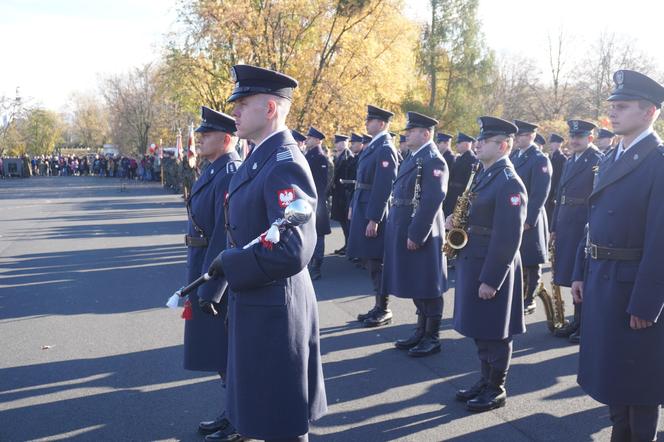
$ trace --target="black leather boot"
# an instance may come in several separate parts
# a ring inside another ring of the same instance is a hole
[[[529,296],[524,299],[524,314],[527,315],[534,313],[536,309],[536,302],[534,298],[535,297]]]
[[[580,326],[574,333],[569,336],[569,342],[573,344],[579,344],[581,339],[581,331]]]
[[[418,314],[417,326],[413,334],[409,337],[404,339],[400,339],[395,342],[395,348],[407,350],[417,345],[420,341],[424,335],[425,329],[426,319],[422,314]]]
[[[422,357],[434,354],[441,351],[441,345],[439,339],[439,330],[441,321],[441,317],[437,316],[435,317],[427,317],[424,336],[417,345],[408,351],[408,355],[412,357]]]
[[[357,319],[359,322],[363,322],[367,319],[374,316],[379,309],[378,305],[380,296],[376,295],[375,296],[375,304],[367,313],[359,314],[358,313]]]
[[[506,404],[506,399],[505,383],[507,371],[499,371],[493,368],[492,367],[489,381],[482,391],[474,398],[466,402],[466,407],[469,411],[478,412],[483,412],[502,407]]]
[[[574,304],[574,320],[565,326],[555,330],[553,334],[557,337],[565,338],[569,338],[571,335],[577,331],[580,325],[580,304]]]
[[[221,430],[212,434],[205,436],[205,441],[210,442],[241,442],[249,440],[238,433],[231,426],[231,429],[225,430]]]
[[[482,376],[471,388],[458,390],[456,394],[456,398],[458,401],[465,402],[476,397],[480,394],[487,384],[490,373],[490,368],[489,364],[485,361],[481,361],[481,372]]]
[[[225,412],[213,420],[209,421],[203,421],[199,423],[199,432],[203,434],[211,434],[221,430],[223,430],[232,427],[229,420],[225,417]]]
[[[371,328],[390,324],[393,316],[391,310],[388,309],[389,300],[387,295],[385,296],[377,295],[377,309],[374,314],[363,321],[364,327]]]

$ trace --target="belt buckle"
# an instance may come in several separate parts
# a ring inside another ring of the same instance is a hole
[[[592,244],[591,243],[589,247],[590,257],[593,259],[597,259],[598,255],[598,249],[596,245]]]

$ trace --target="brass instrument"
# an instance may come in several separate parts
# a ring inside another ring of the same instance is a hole
[[[458,198],[452,214],[452,228],[447,233],[445,243],[443,247],[443,251],[447,258],[451,259],[457,256],[459,250],[466,246],[468,239],[468,234],[466,230],[471,203],[474,195],[470,190],[479,167],[481,163],[477,162],[473,167],[464,192]]]
[[[564,313],[564,302],[562,298],[560,287],[553,283],[554,275],[555,251],[555,242],[551,240],[549,247],[551,265],[552,291],[550,295],[545,287],[543,282],[540,283],[535,292],[535,296],[537,296],[541,299],[544,306],[549,331],[552,333],[557,329],[567,325]],[[524,280],[525,287],[530,286],[527,277]]]

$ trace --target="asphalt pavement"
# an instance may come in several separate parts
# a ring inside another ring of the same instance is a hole
[[[162,440],[202,441],[195,429],[199,420],[216,416],[224,404],[218,375],[185,371],[182,367],[183,322],[179,311],[163,307],[167,299],[185,280],[186,250],[182,241],[186,225],[186,213],[182,198],[162,189],[157,183],[142,183],[95,177],[40,177],[0,181],[0,441],[49,440],[143,441]],[[406,441],[608,441],[610,433],[607,408],[586,396],[576,383],[577,347],[549,335],[542,307],[527,318],[528,332],[515,338],[513,363],[508,378],[508,402],[505,408],[483,414],[470,414],[454,398],[455,390],[476,382],[478,365],[473,343],[452,330],[453,288],[446,293],[441,335],[443,350],[439,355],[415,359],[392,347],[396,339],[411,334],[415,309],[410,300],[392,300],[395,321],[390,326],[365,330],[353,319],[374,305],[368,273],[341,256],[326,256],[322,279],[314,283],[319,301],[322,352],[330,413],[312,426],[310,440],[337,442]],[[337,225],[325,243],[328,254],[342,245],[342,232]],[[568,314],[572,311],[569,293],[564,291]]]

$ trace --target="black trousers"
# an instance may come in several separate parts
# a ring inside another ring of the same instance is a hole
[[[348,246],[347,245],[349,234],[349,224],[350,224],[349,220],[344,220],[339,222],[344,236],[344,247]]]
[[[536,289],[540,282],[542,272],[541,271],[541,265],[537,265],[533,266],[523,266],[524,278],[524,282],[528,283],[524,288],[525,299],[531,300],[533,297]]]
[[[509,338],[497,340],[479,339],[475,339],[475,342],[482,368],[482,375],[487,381],[490,374],[488,369],[492,369],[498,372],[502,372],[507,373],[511,360],[513,346],[512,345],[513,340],[510,336]]]
[[[443,310],[443,305],[444,305],[442,296],[437,298],[417,299],[413,299],[413,303],[414,303],[417,309],[418,314],[428,318],[431,317],[441,317]]]
[[[377,259],[371,258],[366,260],[366,264],[369,271],[373,286],[375,294],[379,295],[381,294],[382,278],[383,264],[382,259]]]
[[[648,442],[655,441],[657,437],[657,432],[660,409],[659,405],[642,406],[632,405],[610,405],[609,408],[611,420],[613,424],[611,438],[611,442]]]

